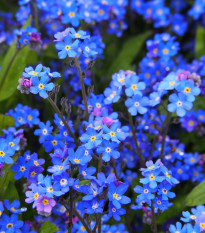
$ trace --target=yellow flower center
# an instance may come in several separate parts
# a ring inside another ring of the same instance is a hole
[[[150,178],[150,180],[154,180],[155,178],[156,177],[152,175],[148,178]]]
[[[75,12],[70,12],[69,15],[70,17],[74,17],[75,16]]]
[[[118,195],[117,193],[114,193],[113,196],[114,199],[117,199]]]
[[[65,48],[66,50],[70,50],[71,48],[68,44]]]
[[[37,75],[37,72],[33,71],[32,74],[33,75]]]
[[[134,84],[130,87],[134,90],[138,89],[137,88],[137,85]]]
[[[169,173],[167,172],[166,171],[166,175],[169,179],[171,177]]]
[[[163,48],[163,54],[167,55],[169,52],[169,50],[165,48],[164,50]]]
[[[3,151],[0,151],[0,155],[2,158],[5,154]]]
[[[34,171],[32,172],[31,173],[31,177],[34,177],[36,173]]]
[[[32,120],[32,116],[30,114],[27,118],[29,118],[27,119],[31,121]]]
[[[38,161],[34,161],[34,165],[38,166],[38,164],[39,166]]]
[[[74,159],[75,164],[76,163],[80,163],[80,160],[78,159]]]
[[[13,144],[15,143],[11,142],[8,144],[12,147],[15,145]]]
[[[75,34],[76,37],[80,37],[80,34],[78,33]]]
[[[81,226],[80,230],[82,231],[86,231],[85,227],[83,226]]]
[[[53,140],[52,143],[54,146],[57,145],[57,141],[55,140]]]
[[[194,121],[191,120],[187,123],[191,126],[195,125],[194,124]]]
[[[95,141],[96,137],[94,136],[93,135],[90,139],[91,141]]]
[[[45,205],[46,205],[50,202],[46,199],[45,199],[41,202]]]
[[[201,228],[205,228],[205,223],[201,223],[200,226]]]
[[[101,9],[98,11],[99,15],[103,15],[104,13],[105,12]]]
[[[110,132],[110,136],[113,137],[115,136],[115,133],[114,132]]]
[[[14,224],[10,223],[9,224],[8,223],[6,227],[8,228],[6,229],[13,227],[13,225]]]
[[[180,175],[182,173],[182,169],[178,169],[177,171]]]
[[[53,192],[54,191],[52,187],[50,187],[46,190],[49,192]]]
[[[44,85],[43,84],[39,84],[38,88],[39,86],[39,89],[43,89],[44,87]]]
[[[148,167],[148,169],[153,169],[154,167],[155,166],[152,166]]]
[[[24,166],[22,166],[21,168],[20,166],[20,171],[22,171],[22,172],[26,170]]]
[[[191,91],[192,90],[188,87],[187,87],[183,90],[187,93],[190,93]]]
[[[37,192],[36,194],[35,192],[34,199],[37,200],[39,196]]]

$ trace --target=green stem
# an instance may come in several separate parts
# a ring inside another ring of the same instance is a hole
[[[156,217],[153,204],[153,200],[151,204],[152,219],[152,229],[153,233],[157,233],[157,226]]]
[[[132,117],[128,111],[129,122],[131,127],[134,140],[135,146],[136,146],[137,154],[139,158],[141,167],[144,165],[144,160],[143,155],[142,155],[138,144],[136,135],[135,131]]]
[[[87,232],[88,233],[92,233],[88,226],[85,222],[84,220],[79,213],[75,208],[74,206],[73,211],[78,218],[85,228]]]
[[[48,96],[48,100],[51,105],[58,115],[62,121],[71,137],[74,138],[75,142],[78,144],[77,138],[75,136],[71,130],[69,126],[63,116],[58,107],[53,100],[49,97]]]
[[[80,80],[82,95],[84,103],[85,111],[85,116],[87,122],[89,118],[88,111],[87,100],[85,88],[83,77],[81,68],[79,62],[78,58],[76,56],[75,58],[75,62],[78,72]]]
[[[163,159],[164,155],[165,142],[168,131],[171,118],[171,114],[172,113],[168,112],[165,119],[164,124],[166,126],[164,131],[162,145],[161,150],[161,154],[160,158]]]

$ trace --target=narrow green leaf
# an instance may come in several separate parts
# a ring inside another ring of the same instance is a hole
[[[196,35],[195,50],[196,58],[198,59],[203,55],[205,54],[205,29],[203,27],[199,26],[198,26]]]
[[[3,132],[2,133],[2,129],[8,129],[6,128],[10,127],[14,126],[15,122],[13,117],[6,115],[0,114],[0,136]]]
[[[9,97],[16,91],[18,83],[18,79],[20,78],[25,67],[28,61],[28,56],[29,58],[30,54],[29,46],[26,46],[21,49],[17,49],[16,44],[16,39],[11,46],[9,48],[3,61],[1,65],[0,80],[0,101],[7,99]],[[30,17],[25,24],[24,27],[30,25],[30,19],[31,21]]]
[[[29,56],[29,47],[27,46],[22,49],[18,52],[16,48],[15,47],[15,41],[14,43],[10,48],[3,62],[2,68],[2,72],[0,74],[0,101],[7,99],[9,97],[16,91],[18,83],[18,79],[21,77],[22,73],[23,72],[26,65],[28,54]]]
[[[186,205],[189,206],[195,206],[205,204],[205,181],[203,181],[203,182],[197,185],[188,195],[185,201]]]
[[[39,233],[54,233],[60,230],[59,229],[56,225],[55,225],[50,222],[51,221],[46,221],[42,226],[39,231]]]
[[[109,75],[111,75],[117,72],[121,69],[124,70],[133,69],[133,67],[132,63],[137,55],[140,51],[147,38],[151,35],[151,31],[148,31],[144,33],[131,38],[127,41],[124,44],[117,58],[112,62],[112,66],[110,68],[108,72]]]
[[[11,202],[13,202],[15,200],[19,200],[19,196],[17,190],[15,186],[15,184],[10,181],[9,182],[7,188],[3,196],[3,199],[7,199]]]
[[[2,198],[6,192],[7,188],[9,184],[9,182],[13,182],[14,184],[15,180],[14,177],[14,173],[15,172],[11,171],[12,164],[7,165],[7,163],[4,168],[4,177],[0,178],[0,197]]]

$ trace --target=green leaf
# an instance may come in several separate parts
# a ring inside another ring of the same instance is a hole
[[[55,225],[50,222],[51,221],[46,221],[41,227],[39,230],[39,233],[54,233],[60,230],[59,229],[56,225]]]
[[[144,33],[131,38],[125,42],[117,58],[112,62],[112,66],[110,68],[108,72],[109,75],[111,75],[119,71],[120,69],[125,70],[133,69],[133,65],[132,64],[135,58],[140,51],[148,36],[149,37],[151,35],[151,31],[148,31]]]
[[[2,65],[2,69],[0,73],[0,101],[7,99],[9,97],[16,91],[18,83],[18,79],[21,77],[22,73],[23,72],[26,65],[28,54],[29,56],[29,47],[27,46],[20,50],[18,50],[17,51],[15,42],[14,42],[9,49],[4,60]]]
[[[13,117],[6,115],[0,114],[0,136],[3,132],[2,133],[2,129],[8,129],[6,128],[10,127],[14,126],[15,122]]]
[[[79,183],[79,185],[89,185],[90,184],[90,180],[81,180]]]
[[[198,26],[196,34],[195,50],[196,58],[199,59],[203,54],[204,56],[205,50],[205,29],[203,27],[199,26]]]
[[[15,184],[10,181],[9,182],[9,183],[5,192],[3,196],[3,199],[7,199],[11,202],[13,202],[15,200],[19,200],[19,196],[17,190],[15,186]]]
[[[182,212],[185,208],[184,196],[179,196],[181,197],[175,198],[173,205],[170,207],[165,211],[158,216],[157,220],[157,224],[162,224],[166,222],[168,220],[174,217],[178,214]]]
[[[13,183],[15,182],[14,175],[15,174],[12,170],[11,172],[11,168],[13,165],[11,164],[6,164],[4,168],[4,177],[0,178],[0,197],[2,198],[6,192],[8,186],[10,182],[14,182]],[[12,158],[14,159],[14,164],[17,158]]]
[[[186,205],[189,206],[195,206],[205,204],[205,181],[203,181],[203,182],[197,185],[188,195],[185,201]]]
[[[4,100],[8,98],[16,91],[18,83],[18,79],[22,76],[22,71],[23,73],[24,69],[28,62],[28,58],[30,57],[30,53],[29,46],[26,46],[20,49],[16,49],[16,40],[15,40],[7,52],[3,61],[1,65],[0,80],[0,101]],[[24,27],[28,25],[30,25],[30,17],[25,24]]]

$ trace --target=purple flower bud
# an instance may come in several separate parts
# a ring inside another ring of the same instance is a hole
[[[35,32],[31,33],[30,37],[30,41],[33,42],[40,42],[41,40],[40,35],[37,33],[33,33]]]
[[[26,87],[30,87],[32,85],[32,81],[28,79],[24,78],[22,84],[22,85]]]
[[[97,116],[101,116],[102,114],[102,112],[101,114],[102,110],[98,108],[95,107],[92,113],[92,115]]]
[[[188,79],[189,75],[190,77],[190,72],[188,71],[183,71],[178,74],[178,79],[181,80]]]
[[[114,120],[111,118],[107,117],[103,117],[102,120],[103,124],[106,124],[108,127],[112,125],[112,123],[116,120]]]

